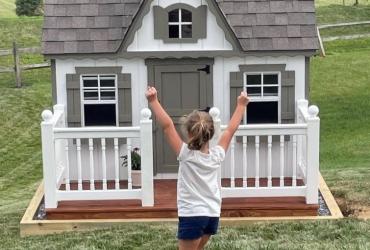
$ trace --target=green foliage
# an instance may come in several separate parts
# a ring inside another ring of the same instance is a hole
[[[16,0],[16,14],[19,16],[38,16],[42,14],[42,0]]]
[[[134,170],[141,170],[141,156],[139,152],[139,148],[134,148],[131,152],[131,169]],[[129,156],[125,155],[120,157],[123,159],[122,166],[127,167],[128,167],[128,157]]]
[[[366,21],[370,21],[370,5],[349,6],[337,5],[331,5],[327,6],[321,6],[316,9],[316,15],[318,24],[340,23],[345,22]]]

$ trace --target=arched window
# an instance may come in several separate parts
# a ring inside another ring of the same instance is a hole
[[[168,14],[168,20],[169,38],[192,38],[192,12],[185,9],[178,8],[180,9],[171,10]]]

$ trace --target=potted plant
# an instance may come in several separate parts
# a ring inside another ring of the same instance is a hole
[[[136,187],[140,187],[141,185],[141,157],[140,153],[139,148],[135,147],[131,152],[131,170],[132,168],[131,174],[132,182],[132,186]],[[127,167],[128,167],[128,157],[129,156],[125,155],[120,157],[123,159],[122,166]]]

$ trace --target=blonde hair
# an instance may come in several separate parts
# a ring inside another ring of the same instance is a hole
[[[194,111],[185,117],[181,119],[182,127],[187,134],[189,138],[188,144],[188,148],[192,150],[200,150],[208,141],[212,139],[215,131],[213,122],[212,118],[208,113],[201,111],[194,110]]]

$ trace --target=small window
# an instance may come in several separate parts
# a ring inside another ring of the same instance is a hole
[[[183,9],[179,8],[181,9],[176,9],[169,12],[168,15],[168,24],[169,38],[192,38],[192,12],[185,9]]]
[[[244,78],[244,87],[248,94],[251,98],[251,102],[248,106],[245,116],[244,123],[252,124],[265,123],[279,123],[279,104],[280,100],[279,95],[279,73],[245,73]]]
[[[82,89],[81,87],[82,95],[82,105],[83,121],[85,126],[116,126],[117,122],[117,89],[116,85],[117,79],[116,75],[83,75],[82,78]]]

